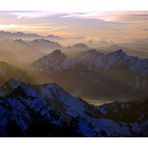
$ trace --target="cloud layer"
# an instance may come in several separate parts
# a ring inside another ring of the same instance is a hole
[[[18,31],[38,33],[43,35],[52,34],[50,33],[57,35],[73,37],[78,36],[82,36],[89,39],[97,39],[106,38],[109,40],[127,40],[130,38],[141,38],[148,37],[148,26],[147,28],[148,20],[148,11],[101,11],[91,12],[59,13],[55,13],[47,11],[2,11],[4,12],[0,12],[0,30],[9,31],[14,31],[12,32]]]

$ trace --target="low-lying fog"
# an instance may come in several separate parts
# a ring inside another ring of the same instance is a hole
[[[147,51],[148,45],[148,40],[147,38],[143,39],[141,39],[131,42],[121,43],[117,43],[106,41],[85,41],[84,43],[76,41],[72,43],[73,42],[69,42],[69,45],[63,43],[65,43],[64,39],[60,39],[59,41],[52,41],[44,39],[28,39],[30,40],[23,39],[17,38],[19,39],[1,38],[0,39],[0,61],[4,61],[15,65],[22,66],[22,65],[31,63],[41,57],[47,54],[56,49],[60,49],[61,50],[69,57],[73,57],[78,53],[82,51],[85,51],[89,49],[95,49],[101,52],[107,53],[118,49],[122,49],[128,53],[129,54],[145,58],[148,57],[148,49]]]
[[[81,42],[81,40],[76,41],[72,42],[72,39],[70,43],[67,39],[51,40],[39,38],[38,39],[16,38],[4,38],[0,37],[0,62],[5,62],[12,66],[12,67],[7,66],[3,63],[1,63],[1,67],[6,70],[6,74],[0,75],[0,79],[2,83],[12,77],[24,80],[30,83],[57,83],[72,94],[80,97],[84,99],[89,103],[98,105],[99,104],[107,103],[118,100],[123,100],[122,96],[119,95],[123,94],[124,96],[126,90],[131,89],[134,85],[137,86],[137,79],[134,75],[132,78],[130,72],[125,70],[122,77],[122,71],[119,70],[120,72],[118,76],[119,81],[116,81],[117,78],[114,77],[117,71],[112,71],[109,73],[102,74],[99,72],[91,72],[86,73],[86,76],[82,78],[82,74],[79,68],[75,70],[71,70],[67,73],[63,72],[59,73],[59,75],[49,74],[43,73],[39,71],[38,72],[28,71],[28,68],[32,63],[40,58],[49,54],[53,51],[57,49],[64,53],[69,60],[73,59],[83,51],[87,51],[91,49],[95,49],[100,52],[102,52],[106,54],[119,49],[123,49],[128,55],[132,55],[144,58],[148,57],[148,38],[136,40],[131,42],[120,43],[116,43],[108,41],[89,41]],[[138,90],[135,94],[130,94],[130,96],[126,97],[126,100],[133,98],[145,97],[145,91],[148,85],[146,85],[142,88],[144,91],[144,93]],[[114,82],[111,81],[113,77],[117,83],[116,87],[114,89]],[[120,97],[112,97],[112,92],[116,95]],[[20,71],[13,68],[13,66],[20,69]],[[148,81],[146,79],[139,83],[143,83],[143,81]],[[47,67],[45,65],[45,72]],[[0,73],[3,73],[2,69]],[[80,91],[83,90],[83,93]]]

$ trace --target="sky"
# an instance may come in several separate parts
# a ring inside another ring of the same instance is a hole
[[[3,31],[17,32],[36,33],[42,35],[46,35],[50,34],[57,35],[62,37],[77,38],[85,38],[89,40],[126,40],[133,38],[148,38],[148,11],[108,11],[86,12],[81,12],[67,13],[44,11],[0,11],[0,30]]]
[[[30,33],[37,33],[42,35],[46,35],[51,34],[71,38],[85,38],[88,40],[109,40],[118,41],[127,40],[137,38],[148,38],[148,8],[148,0],[53,0],[27,0],[23,1],[17,0],[6,0],[1,2],[0,9],[0,31],[7,31],[16,32],[18,31]]]
[[[114,11],[118,10],[122,11],[129,10],[147,10],[148,8],[148,1],[146,0],[27,0],[23,1],[19,0],[3,0],[2,2],[1,0],[0,10],[39,10],[59,12],[78,12],[102,11],[110,11],[108,10]]]

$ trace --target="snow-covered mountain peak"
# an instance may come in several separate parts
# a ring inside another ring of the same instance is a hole
[[[42,61],[42,64],[57,65],[61,64],[66,58],[65,54],[60,51],[62,50],[54,50],[54,51],[47,55],[38,60],[39,61],[36,61],[41,63]]]
[[[114,68],[114,66],[118,66],[126,63],[131,57],[127,55],[126,54],[122,49],[118,49],[120,50],[117,50],[108,54],[106,57],[107,57],[107,62],[106,67],[109,68],[113,66]]]
[[[131,71],[130,70],[135,73],[139,73],[139,71],[142,75],[146,75],[148,72],[148,60],[146,59],[142,59],[131,56],[127,54],[121,49],[119,49],[108,54],[105,54],[100,52],[95,49],[91,49],[87,50],[84,50],[86,51],[80,53],[76,58],[72,59],[72,60],[67,58],[64,53],[63,53],[59,50],[55,50],[51,53],[41,58],[35,62],[34,63],[34,68],[38,70],[47,72],[48,73],[57,72],[68,69],[71,70],[72,70],[75,68],[83,67],[86,70],[100,70],[100,68],[106,71],[106,70],[118,68],[125,70],[125,66],[127,71]]]
[[[67,92],[62,88],[55,83],[50,83],[38,85],[33,85],[17,80],[13,78],[11,79],[10,79],[0,87],[1,91],[3,91],[4,95],[9,95],[15,91],[15,96],[17,93],[17,97],[19,95],[21,95],[20,91],[24,93],[26,95],[24,96],[40,97],[40,96],[48,98],[62,98],[66,99],[66,97],[70,97],[70,94]]]
[[[35,66],[38,70],[38,67],[41,71],[43,70],[47,72],[47,73],[51,73],[49,72],[59,70],[63,69],[66,69],[73,68],[74,64],[74,62],[72,60],[68,59],[67,58],[65,54],[60,50],[54,50],[54,51],[47,55],[41,58],[33,63],[33,67]]]
[[[81,54],[79,58],[81,61],[81,59],[86,60],[91,60],[89,61],[94,60],[96,59],[94,58],[97,58],[99,56],[104,56],[104,54],[99,52],[95,49],[91,49],[89,50],[81,53]]]
[[[12,94],[17,96],[20,95],[25,96],[23,95],[27,96],[31,96],[33,97],[38,96],[38,94],[35,88],[30,84],[25,83],[21,81],[17,80],[13,78],[11,79],[10,79],[6,82],[0,87],[0,96],[6,96]]]
[[[139,102],[127,103],[114,103],[98,107],[88,104],[77,97],[72,96],[58,85],[54,84],[32,85],[18,81],[14,79],[10,79],[7,83],[14,87],[18,87],[11,92],[13,93],[6,94],[0,98],[0,118],[1,116],[0,125],[0,129],[1,131],[0,136],[11,136],[11,131],[13,135],[19,130],[21,135],[27,134],[31,137],[31,134],[37,134],[41,136],[40,134],[44,132],[43,136],[57,136],[63,132],[65,136],[68,136],[70,132],[72,136],[130,136],[134,136],[138,135],[147,136],[148,134],[146,129],[148,124],[147,119],[147,99]],[[131,118],[128,117],[128,113]],[[118,112],[115,111],[118,110]]]

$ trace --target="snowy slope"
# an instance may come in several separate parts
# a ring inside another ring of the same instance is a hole
[[[141,72],[143,74],[148,74],[148,59],[141,59],[137,57],[127,55],[122,49],[118,49],[120,50],[117,50],[108,54],[99,53],[97,50],[89,50],[85,52],[84,52],[79,56],[78,60],[79,62],[84,64],[88,64],[88,66],[107,69],[110,68],[115,67],[126,66],[130,68],[133,72]]]
[[[41,58],[34,62],[32,68],[36,69],[37,70],[45,71],[49,73],[61,70],[61,69],[65,69],[72,68],[73,64],[73,62],[72,61],[67,59],[64,53],[61,52],[61,50],[54,50],[54,51],[47,55]]]
[[[33,73],[33,77],[37,77],[36,81],[40,80],[40,83],[43,83],[51,81],[59,84],[69,91],[73,94],[81,96],[87,99],[93,98],[94,99],[103,98],[111,100],[115,100],[119,98],[125,101],[129,99],[129,100],[133,100],[141,98],[148,98],[148,91],[147,93],[148,86],[148,59],[140,59],[140,58],[128,55],[121,49],[115,51],[108,54],[101,53],[94,49],[92,49],[81,53],[76,57],[70,60],[68,59],[66,55],[59,50],[56,50],[34,62],[31,67],[31,72]],[[39,72],[39,78],[38,76],[37,72]],[[40,78],[45,78],[43,80]]]
[[[54,70],[55,71],[66,69],[71,69],[74,67],[75,67],[80,64],[86,67],[86,65],[88,69],[96,70],[103,69],[109,69],[117,67],[124,67],[122,66],[129,68],[132,72],[137,73],[139,73],[143,75],[147,75],[148,73],[148,59],[141,59],[137,57],[127,55],[122,49],[117,50],[108,54],[105,54],[101,53],[94,49],[90,49],[90,50],[83,52],[76,58],[72,60],[69,60],[65,55],[65,54],[60,51],[62,50],[55,50],[49,54],[41,58],[34,62],[32,67],[37,68],[35,69],[41,70],[41,69],[49,73],[50,72]]]
[[[72,96],[64,90],[59,86],[55,84],[32,85],[18,81],[14,79],[10,79],[5,85],[5,91],[4,95],[0,99],[0,135],[3,136],[13,136],[17,133],[19,136],[32,135],[37,135],[41,136],[42,134],[45,136],[69,136],[67,135],[76,136],[134,136],[132,130],[138,126],[139,130],[138,135],[142,134],[142,128],[147,127],[147,114],[141,110],[145,117],[141,125],[137,118],[131,122],[120,123],[120,117],[117,121],[113,117],[103,116],[107,114],[110,107],[110,104],[107,108],[101,107],[98,109],[96,106],[90,105],[83,101],[79,98]],[[123,105],[123,107],[126,111],[126,105]],[[141,104],[141,108],[146,107]],[[146,131],[143,136],[147,135]],[[120,111],[116,113],[120,114]],[[35,130],[36,127],[39,130]]]

